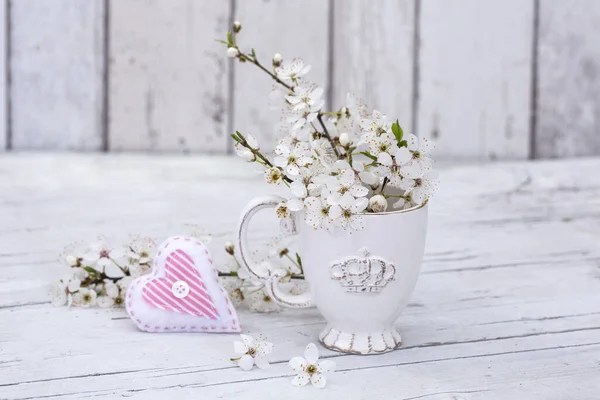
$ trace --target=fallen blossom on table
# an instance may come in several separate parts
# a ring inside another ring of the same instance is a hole
[[[322,388],[325,387],[327,380],[325,374],[335,370],[335,362],[328,360],[323,360],[319,361],[319,353],[318,349],[314,343],[310,343],[306,348],[304,353],[304,357],[294,357],[290,359],[289,364],[293,371],[298,374],[292,381],[292,384],[299,387],[305,386],[310,381],[312,385],[318,388]]]

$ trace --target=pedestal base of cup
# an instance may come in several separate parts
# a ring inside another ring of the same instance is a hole
[[[393,326],[378,332],[352,332],[339,330],[329,325],[319,334],[319,340],[325,347],[335,351],[352,354],[368,355],[373,354],[380,354],[392,351],[401,346],[401,335]]]

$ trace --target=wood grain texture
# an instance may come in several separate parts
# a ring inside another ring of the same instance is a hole
[[[293,310],[267,315],[239,313],[245,333],[262,334],[275,344],[271,370],[244,372],[229,361],[236,336],[201,334],[156,335],[138,332],[122,310],[51,308],[44,287],[67,272],[55,259],[62,246],[75,239],[92,239],[100,233],[122,238],[130,232],[164,237],[181,233],[185,222],[199,223],[216,237],[210,246],[218,264],[224,261],[223,241],[233,239],[238,212],[250,198],[269,190],[261,176],[239,160],[225,157],[166,157],[110,155],[67,155],[58,160],[52,154],[8,154],[0,159],[0,367],[0,394],[11,399],[54,397],[67,399],[87,396],[111,399],[118,396],[149,399],[235,398],[262,399],[271,397],[328,399],[335,398],[382,399],[399,398],[463,399],[476,400],[594,398],[598,390],[598,373],[600,318],[600,247],[600,183],[598,159],[499,163],[491,165],[442,167],[440,193],[431,201],[429,229],[423,270],[410,304],[397,323],[405,344],[396,352],[370,357],[344,355],[320,348],[322,355],[337,362],[338,371],[329,375],[326,390],[299,389],[291,387],[292,372],[286,363],[291,356],[301,355],[306,344],[314,340],[325,322],[316,309]],[[252,238],[266,241],[273,227],[259,219]]]
[[[525,159],[529,153],[529,136],[533,15],[533,0],[495,0],[491,1],[467,0],[423,0],[421,4],[420,38],[418,129],[419,135],[437,140],[437,153],[441,157],[482,159]]]
[[[335,0],[334,4],[333,39],[333,68],[332,85],[333,109],[339,109],[344,105],[348,91],[353,93],[373,109],[377,109],[388,115],[390,119],[398,119],[407,133],[412,129],[413,81],[415,18],[415,0],[403,0],[399,1],[387,0],[375,2],[365,0],[355,0],[347,1]]]
[[[535,146],[536,157],[564,157],[594,155],[600,155],[600,47],[599,43],[600,31],[600,3],[593,0],[542,0],[540,4],[539,27],[538,80],[538,113]]]
[[[226,130],[227,114],[227,59],[222,44],[215,42],[223,37],[226,32],[230,9],[228,1],[192,0],[132,0],[128,1],[110,0],[110,79],[109,146],[112,151],[129,150],[199,152],[225,152],[227,144]]]
[[[103,41],[104,0],[51,0],[45,1],[21,0],[11,2],[11,57],[10,61],[11,75],[12,148],[17,149],[43,149],[96,150],[101,149],[103,132],[102,121],[104,58]]]
[[[329,59],[328,40],[329,1],[317,0],[289,1],[243,0],[236,3],[235,18],[241,22],[243,27],[239,35],[238,41],[243,51],[248,52],[254,47],[259,60],[267,68],[271,68],[272,58],[275,53],[280,53],[285,61],[295,58],[302,58],[307,65],[311,65],[312,69],[304,78],[324,88],[328,88],[327,71]],[[235,68],[233,129],[244,133],[251,134],[257,138],[262,149],[268,151],[273,149],[281,135],[275,128],[281,116],[279,110],[271,110],[269,106],[269,94],[274,82],[267,74],[252,65],[235,63]]]

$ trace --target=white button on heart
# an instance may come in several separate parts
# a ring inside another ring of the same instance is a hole
[[[188,283],[184,281],[177,281],[173,283],[172,288],[172,292],[174,296],[178,298],[182,298],[186,297],[189,293],[190,289]]]

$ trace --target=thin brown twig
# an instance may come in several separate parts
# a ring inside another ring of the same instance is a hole
[[[339,152],[324,123],[322,119],[323,113],[319,111],[317,118],[324,132],[323,133],[328,140],[330,144],[338,159],[342,158]]]

